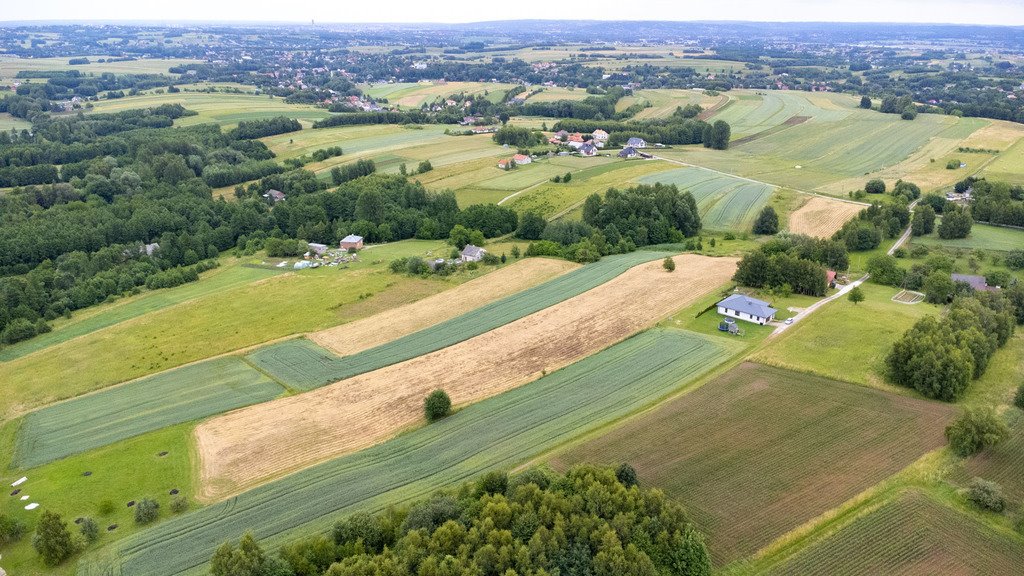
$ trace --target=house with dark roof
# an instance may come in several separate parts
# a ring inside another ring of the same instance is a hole
[[[957,274],[953,273],[951,277],[954,283],[964,283],[969,285],[974,291],[988,291],[992,292],[1000,290],[998,286],[989,286],[986,280],[983,276],[977,275]]]
[[[741,294],[733,294],[717,303],[718,314],[762,325],[774,320],[777,309],[773,308],[766,302]]]
[[[635,158],[639,155],[636,149],[630,146],[627,146],[618,153],[618,157],[623,158]]]
[[[645,140],[641,138],[637,137],[630,137],[626,144],[628,147],[639,148],[646,148],[647,144]]]
[[[580,154],[584,156],[591,157],[598,155],[598,148],[589,142],[582,145],[579,149]]]
[[[480,247],[471,244],[467,244],[460,253],[460,258],[462,262],[476,262],[481,260],[487,251]]]
[[[275,203],[285,200],[285,195],[283,192],[273,189],[271,189],[262,195],[263,197],[271,200]]]

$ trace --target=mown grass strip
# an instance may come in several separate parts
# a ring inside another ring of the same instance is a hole
[[[465,408],[450,417],[355,454],[305,470],[223,502],[167,522],[83,560],[77,573],[87,576],[202,574],[217,545],[237,538],[248,529],[270,544],[281,543],[291,533],[327,529],[340,515],[360,509],[380,509],[388,505],[422,497],[443,486],[452,485],[492,468],[509,468],[644,407],[701,376],[734,354],[738,348],[728,341],[679,330],[650,330],[532,383]]]
[[[225,357],[191,365],[51,406],[27,415],[19,432],[12,465],[23,468],[30,468],[169,426],[199,419],[233,409],[273,399],[285,391],[280,386],[236,357]]]
[[[638,251],[629,254],[610,256],[534,287],[489,304],[447,321],[351,356],[337,357],[331,352],[307,341],[288,341],[261,348],[245,357],[256,366],[287,386],[300,390],[308,390],[407,360],[459,343],[561,302],[607,282],[634,266],[668,256],[667,252]]]

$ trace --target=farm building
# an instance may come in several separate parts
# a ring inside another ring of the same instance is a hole
[[[262,195],[263,197],[271,200],[275,203],[285,200],[285,195],[283,192],[273,189],[271,189]]]
[[[762,325],[773,320],[777,310],[773,308],[766,302],[741,294],[734,294],[717,303],[718,312],[723,315]]]
[[[328,247],[327,245],[318,243],[314,243],[310,242],[312,243],[308,243],[308,248],[309,252],[317,255],[318,256],[323,255],[327,251]]]
[[[826,283],[828,288],[835,288],[836,284],[836,279],[837,273],[832,270],[826,270]]]
[[[505,170],[509,170],[513,165],[512,160],[508,159],[503,159],[498,161],[497,166],[500,169]]]
[[[641,138],[637,137],[631,137],[627,142],[627,147],[640,148],[646,148],[647,144],[645,140]]]
[[[522,154],[517,154],[513,156],[513,161],[518,165],[523,165],[527,164],[532,163],[532,159],[530,156]]]
[[[639,155],[636,149],[630,146],[627,146],[618,153],[618,157],[623,158],[635,158]]]
[[[481,260],[486,252],[486,250],[471,244],[467,244],[460,253],[460,259],[464,262],[476,262]]]
[[[579,151],[582,156],[592,157],[597,155],[598,151],[597,147],[592,144],[588,142],[580,147]]]
[[[957,274],[953,273],[951,277],[954,283],[964,283],[969,285],[974,291],[989,291],[993,292],[999,290],[999,286],[989,286],[983,276],[977,275]]]
[[[351,233],[341,240],[339,244],[339,248],[346,250],[353,249],[358,250],[363,248],[363,237],[352,234]]]

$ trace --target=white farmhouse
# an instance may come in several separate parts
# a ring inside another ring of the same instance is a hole
[[[734,294],[717,303],[718,313],[730,317],[761,325],[773,320],[777,310],[773,308],[766,302],[741,294]]]

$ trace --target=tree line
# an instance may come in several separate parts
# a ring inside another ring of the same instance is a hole
[[[787,234],[775,237],[762,244],[755,250],[746,254],[740,261],[733,279],[741,285],[815,296],[824,296],[828,288],[826,274],[829,269],[838,272],[845,271],[849,265],[848,256],[845,244],[837,240],[816,239],[808,236]]]

